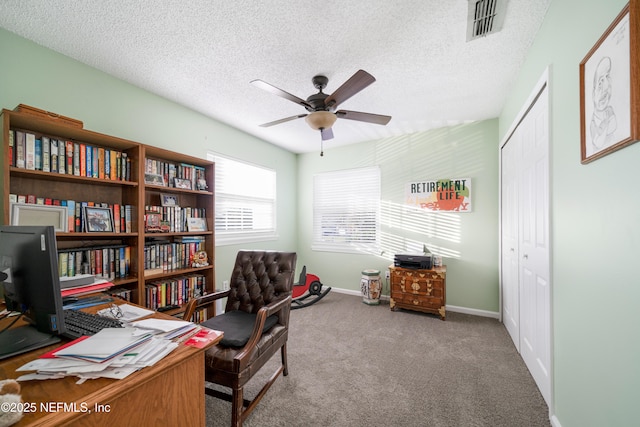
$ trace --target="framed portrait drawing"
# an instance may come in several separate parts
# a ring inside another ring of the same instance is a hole
[[[585,164],[639,140],[640,138],[639,106],[640,98],[640,64],[637,50],[640,49],[638,41],[640,19],[639,0],[631,0],[600,38],[580,64],[580,113],[581,135],[581,162]]]
[[[83,210],[83,220],[86,232],[114,232],[114,227],[112,213],[109,208],[93,207],[85,206]]]

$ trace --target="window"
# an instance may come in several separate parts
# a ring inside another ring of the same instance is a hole
[[[270,169],[227,158],[213,153],[208,153],[208,159],[215,161],[215,218],[216,244],[220,245],[265,240],[272,240],[277,238],[276,227],[276,172]]]
[[[380,171],[378,167],[338,171],[318,174],[314,176],[313,239],[312,249],[319,250],[337,252],[377,253],[379,233],[380,175]]]

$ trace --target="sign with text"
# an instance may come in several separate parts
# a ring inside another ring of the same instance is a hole
[[[461,178],[459,179],[442,179],[435,181],[414,182],[406,184],[405,199],[405,204],[412,205],[430,211],[471,212],[471,178]]]

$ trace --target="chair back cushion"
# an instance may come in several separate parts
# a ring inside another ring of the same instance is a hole
[[[249,313],[239,310],[235,310],[218,315],[202,323],[203,326],[216,330],[224,331],[223,339],[220,341],[220,345],[234,347],[242,347],[246,344],[250,337],[256,322],[256,314]],[[262,333],[271,329],[278,321],[278,315],[273,315],[266,318]]]
[[[257,251],[240,251],[237,255],[230,282],[230,291],[225,308],[225,312],[237,310],[255,314],[263,306],[284,295],[291,293],[293,284],[293,279],[297,257],[295,252]]]

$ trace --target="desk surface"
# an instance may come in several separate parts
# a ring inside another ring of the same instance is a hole
[[[67,377],[56,380],[31,381],[21,382],[22,400],[32,412],[25,413],[23,419],[14,426],[63,425],[70,423],[77,425],[193,425],[204,425],[204,349],[181,345],[154,366],[142,369],[121,380],[100,378],[86,381],[82,384],[76,384],[78,377]],[[16,369],[44,353],[61,346],[57,344],[4,360],[0,364],[0,378],[7,379],[16,378],[22,375]],[[154,318],[174,318],[155,312]],[[92,307],[90,311],[94,312],[104,307]],[[219,337],[210,347],[223,337]]]

